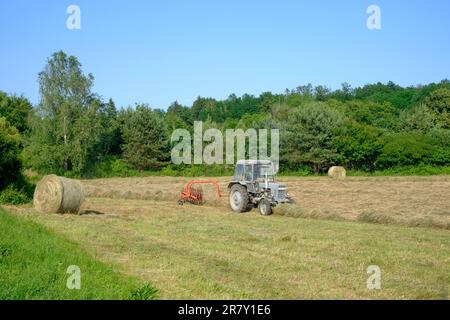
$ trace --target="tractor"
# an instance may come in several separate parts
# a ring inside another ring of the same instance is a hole
[[[248,212],[254,208],[258,208],[261,215],[267,216],[272,214],[272,208],[281,203],[292,203],[293,199],[288,194],[285,186],[275,182],[275,175],[274,164],[269,160],[239,160],[236,165],[235,171],[232,180],[228,185],[229,197],[229,205],[234,212]]]

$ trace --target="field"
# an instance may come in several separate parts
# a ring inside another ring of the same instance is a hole
[[[158,297],[164,299],[172,298],[213,299],[221,298],[256,299],[318,299],[327,298],[384,299],[388,298],[449,299],[450,280],[450,176],[436,176],[432,177],[398,177],[348,178],[344,180],[332,180],[325,177],[315,178],[281,178],[288,186],[298,203],[286,211],[283,207],[270,217],[260,217],[256,211],[244,214],[233,214],[227,207],[226,199],[215,200],[211,189],[204,187],[208,202],[202,207],[187,205],[180,207],[176,202],[179,192],[188,179],[163,177],[98,179],[83,181],[87,197],[81,215],[53,215],[37,213],[31,206],[6,207],[9,212],[42,225],[77,244],[92,256],[125,275],[153,285],[159,290]],[[380,266],[382,277],[382,290],[368,290],[366,284],[368,276],[366,270],[369,265]],[[218,178],[223,187],[227,178]]]
[[[16,217],[9,215],[0,209],[0,265],[0,300],[9,299],[127,299],[140,298],[144,292],[146,299],[153,298],[156,292],[152,287],[136,279],[122,275],[109,266],[94,259],[80,249],[78,245],[30,221],[24,221]],[[67,274],[68,267],[75,264],[82,270],[80,286],[80,290],[67,290],[67,281],[72,273]]]

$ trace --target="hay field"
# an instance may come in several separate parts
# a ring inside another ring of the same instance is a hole
[[[41,224],[79,244],[90,254],[126,274],[150,283],[159,290],[159,298],[166,299],[331,299],[450,299],[450,232],[444,228],[422,224],[417,227],[398,225],[400,221],[383,221],[383,225],[358,221],[362,212],[391,215],[409,221],[425,216],[448,223],[450,205],[448,200],[450,177],[440,177],[370,178],[350,178],[343,181],[335,181],[328,178],[283,178],[297,200],[302,216],[316,219],[291,218],[278,215],[263,218],[255,211],[243,214],[230,213],[225,200],[211,201],[202,207],[190,205],[180,207],[176,203],[180,190],[189,179],[157,177],[91,180],[83,182],[88,196],[81,215],[42,214],[27,206],[6,208],[11,212]],[[367,290],[367,268],[370,264],[379,266],[382,273],[382,290]],[[226,178],[220,178],[221,184],[226,185]],[[333,221],[342,219],[355,221]]]
[[[278,179],[287,185],[289,192],[297,202],[295,206],[288,208],[279,208],[275,213],[292,216],[332,219],[337,220],[356,220],[369,222],[433,227],[446,229],[450,229],[450,176],[432,176],[428,177],[349,177],[343,180],[334,180],[327,177],[309,178],[298,178],[286,177]],[[124,178],[89,180],[83,182],[87,197],[101,198],[170,201],[175,203],[182,188],[190,178],[157,177],[145,178]],[[227,198],[216,200],[213,187],[203,186],[207,205],[222,207],[228,211]],[[227,178],[211,178],[221,183],[222,192],[226,193]]]

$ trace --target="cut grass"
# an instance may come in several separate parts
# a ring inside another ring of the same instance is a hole
[[[11,215],[0,208],[0,300],[11,299],[150,299],[155,297],[155,289],[134,278],[122,275],[109,266],[96,260],[79,248],[76,244],[33,222]],[[67,280],[71,274],[66,274],[67,268],[72,265],[79,266],[81,273],[81,290],[69,290],[66,285]]]
[[[310,219],[294,219],[281,216],[262,217],[255,211],[244,214],[234,214],[222,207],[205,206],[201,207],[186,205],[180,208],[175,202],[115,199],[98,199],[90,198],[85,205],[89,210],[104,214],[66,215],[52,215],[40,214],[29,208],[17,208],[16,212],[48,227],[78,243],[86,250],[106,263],[120,264],[126,273],[151,282],[160,289],[160,298],[217,299],[394,299],[448,299],[450,280],[450,233],[446,230]],[[382,290],[370,290],[366,288],[367,268],[371,265],[379,265],[382,275]]]
[[[450,187],[450,176],[434,176],[432,177],[349,177],[345,179],[336,180],[325,177],[280,177],[280,181],[288,186],[288,191],[296,201],[301,210],[291,209],[285,210],[284,215],[318,219],[346,220],[396,224],[414,226],[424,226],[450,230],[450,201],[448,201],[448,191]],[[104,198],[159,201],[177,201],[183,188],[191,178],[157,177],[148,177],[144,178],[120,178],[87,180],[83,181],[85,191],[88,198]],[[224,210],[228,210],[228,202],[226,196],[217,201],[213,186],[203,186],[204,197],[209,205],[222,206]],[[222,193],[226,194],[229,178],[218,177],[209,179],[220,181]]]

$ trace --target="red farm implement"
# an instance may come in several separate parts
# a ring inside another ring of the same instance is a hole
[[[220,186],[217,181],[205,180],[193,180],[188,182],[188,183],[183,189],[181,193],[180,199],[178,201],[178,205],[184,205],[185,201],[197,205],[202,205],[204,202],[203,195],[203,191],[200,185],[206,185],[204,184],[214,185],[217,197],[218,198],[222,197],[220,190]]]

